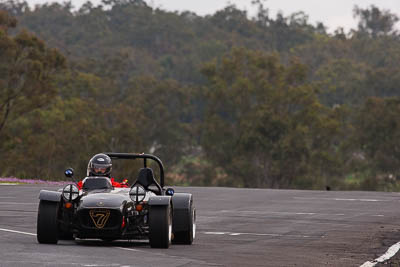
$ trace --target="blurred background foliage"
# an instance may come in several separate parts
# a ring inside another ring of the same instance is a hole
[[[322,23],[310,25],[307,15],[301,12],[285,16],[281,13],[272,18],[264,1],[254,1],[259,10],[256,16],[250,17],[247,12],[230,5],[212,15],[202,17],[190,12],[169,12],[151,7],[141,0],[105,0],[97,7],[89,1],[77,10],[70,2],[38,5],[33,8],[22,0],[0,1],[0,176],[60,180],[65,167],[74,167],[79,177],[84,177],[87,163],[92,155],[103,151],[145,153],[153,153],[162,159],[166,167],[168,184],[184,185],[353,190],[400,190],[400,36],[395,26],[399,18],[388,10],[381,10],[373,5],[363,10],[356,6],[353,11],[359,22],[358,27],[346,33],[341,27],[329,34]],[[123,162],[116,165],[114,175],[118,178],[136,179],[138,165]]]

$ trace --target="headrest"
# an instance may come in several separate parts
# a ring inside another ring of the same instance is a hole
[[[140,184],[144,187],[146,188],[150,185],[154,183],[154,174],[152,169],[150,168],[143,168],[141,169],[140,169],[137,181]]]

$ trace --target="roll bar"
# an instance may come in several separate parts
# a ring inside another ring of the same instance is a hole
[[[164,188],[164,168],[161,160],[157,157],[153,155],[149,154],[145,154],[125,153],[117,153],[109,152],[105,152],[103,153],[107,155],[112,159],[143,159],[145,169],[147,166],[147,159],[150,159],[154,161],[158,164],[160,171],[160,184],[161,188]]]

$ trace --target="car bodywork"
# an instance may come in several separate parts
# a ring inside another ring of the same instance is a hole
[[[143,165],[136,180],[130,188],[113,188],[109,179],[105,177],[88,177],[84,179],[82,190],[77,189],[76,184],[71,184],[58,191],[41,190],[39,196],[40,201],[37,222],[37,237],[39,243],[57,243],[59,239],[90,238],[96,238],[108,241],[119,239],[133,240],[138,239],[149,239],[151,247],[168,248],[171,243],[192,244],[195,237],[196,225],[196,214],[192,195],[187,193],[175,193],[172,188],[165,188],[164,179],[164,168],[161,160],[153,155],[145,154],[119,153],[105,153],[113,159],[143,160]],[[153,170],[147,166],[148,159],[156,162],[159,168],[159,182],[155,179]],[[65,172],[68,177],[73,176],[73,171],[69,169]]]

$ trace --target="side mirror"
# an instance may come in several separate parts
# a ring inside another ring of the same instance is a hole
[[[167,188],[166,191],[166,195],[171,196],[175,195],[173,194],[175,193],[173,188]]]
[[[74,173],[74,172],[73,168],[69,168],[67,169],[66,169],[64,173],[66,177],[71,178],[73,177]]]

